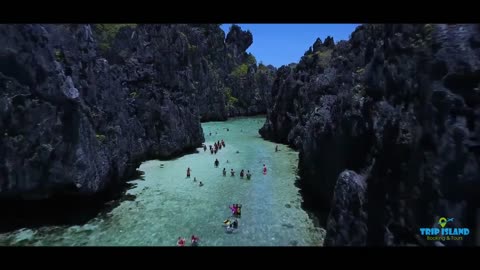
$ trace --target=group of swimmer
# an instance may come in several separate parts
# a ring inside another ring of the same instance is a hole
[[[213,148],[212,145],[209,145],[209,147],[211,154],[215,154],[224,147],[226,146],[224,141],[223,139],[220,141],[218,141],[214,143]],[[204,153],[207,149],[207,147],[204,143],[203,145]]]
[[[242,204],[233,204],[232,206],[228,206],[232,213],[231,217],[227,218],[224,222],[225,229],[227,233],[231,233],[238,229],[239,223],[237,218],[241,218],[241,212]],[[215,142],[213,146],[209,145],[210,150],[211,154],[215,154],[225,146],[223,138],[222,140]],[[252,175],[248,169],[246,174],[244,168],[240,172],[240,178],[243,179],[245,175],[248,181],[251,179]],[[198,246],[199,238],[192,234],[191,241],[191,246]],[[185,246],[186,241],[183,237],[179,237],[177,242],[177,246]],[[262,171],[265,176],[267,173],[267,168],[265,164],[264,163]],[[190,178],[191,174],[191,170],[189,166],[187,169],[187,178]],[[215,159],[214,164],[216,169],[220,163],[218,159]],[[233,178],[235,175],[235,170],[231,169],[230,173]],[[226,176],[227,174],[226,168],[223,168],[223,176]],[[207,149],[207,146],[204,143],[203,147],[205,153]],[[203,186],[203,182],[199,181],[199,187]],[[275,147],[275,152],[279,152],[278,146]],[[197,182],[196,176],[192,182]],[[228,159],[226,163],[229,163]]]
[[[242,205],[240,204],[232,204],[234,205],[230,206],[229,207],[232,213],[232,216],[224,221],[225,229],[227,233],[231,233],[238,229],[238,222],[237,218],[241,218],[241,211]]]
[[[245,175],[248,181],[249,180],[250,180],[252,175],[248,169],[246,175],[244,169],[242,169],[240,173],[240,178],[244,178]],[[230,172],[231,173],[231,177],[233,177],[235,176],[235,172],[232,168]],[[227,173],[226,168],[223,168],[223,176],[226,176]],[[218,167],[217,163],[218,161],[217,159],[215,162],[215,167]]]
[[[187,174],[186,178],[190,178],[191,174],[191,170],[189,166],[187,169]],[[201,180],[200,182],[199,180],[199,185],[200,187],[204,185]],[[197,182],[197,180],[195,176],[193,182]]]
[[[200,239],[194,235],[192,235],[191,238],[191,246],[198,246],[198,243]],[[185,246],[186,240],[184,238],[180,237],[178,237],[177,244],[177,246],[181,246],[181,247]]]

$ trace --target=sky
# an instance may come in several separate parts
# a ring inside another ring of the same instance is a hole
[[[315,41],[319,37],[323,42],[328,35],[333,37],[335,42],[342,40],[348,40],[350,35],[359,24],[237,24],[244,30],[249,30],[253,35],[253,44],[246,50],[255,56],[258,63],[262,62],[266,65],[270,64],[276,67],[289,64],[293,62],[298,62],[305,52]],[[227,35],[231,24],[222,24],[221,27]]]

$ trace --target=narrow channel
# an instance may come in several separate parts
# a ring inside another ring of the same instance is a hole
[[[133,180],[134,187],[126,193],[133,199],[124,201],[108,213],[102,213],[82,226],[48,226],[35,229],[23,229],[0,235],[0,243],[9,245],[98,246],[175,246],[179,236],[188,239],[193,235],[200,237],[200,246],[322,246],[325,233],[324,229],[314,225],[314,222],[301,207],[302,199],[295,184],[297,176],[298,153],[284,145],[278,145],[279,152],[275,152],[276,144],[262,139],[257,132],[265,121],[264,117],[233,118],[224,122],[210,122],[202,124],[207,150],[198,148],[196,153],[165,161],[153,160],[144,162],[139,169],[144,172],[142,179]],[[229,206],[233,204],[242,204],[242,213],[237,231],[227,234],[223,222],[232,215]],[[207,147],[223,139],[226,146],[212,155]],[[243,169],[251,172],[252,176],[250,180],[240,178],[239,173]],[[186,169],[191,167],[191,178],[186,178]],[[264,163],[267,168],[267,175],[262,172]],[[214,162],[217,158],[220,164],[216,169]],[[223,176],[222,171],[224,167],[227,171],[227,176]],[[231,168],[236,172],[233,178],[230,173]],[[204,186],[199,185],[200,180]]]

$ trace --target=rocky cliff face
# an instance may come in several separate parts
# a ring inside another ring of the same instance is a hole
[[[243,61],[245,51],[252,42],[252,36],[236,28],[225,42],[225,35],[218,25],[131,25],[123,27],[111,25],[1,25],[0,33],[0,199],[45,199],[56,193],[83,195],[95,194],[131,175],[142,160],[153,158],[165,158],[193,149],[204,140],[199,120],[225,120],[230,114],[225,96],[226,80],[232,70]],[[261,89],[267,91],[269,82],[259,71],[260,83],[251,89],[245,86],[245,108],[234,115],[249,113],[248,107],[262,107],[255,112],[265,111],[265,101],[252,98]]]
[[[268,110],[266,123],[260,132],[264,137],[277,141],[289,143],[300,150],[301,185],[307,202],[316,210],[327,210],[328,216],[324,216],[323,222],[327,227],[326,245],[432,245],[436,243],[420,238],[419,228],[436,226],[439,217],[454,217],[453,227],[469,227],[473,233],[462,241],[445,241],[444,245],[473,245],[479,225],[475,213],[479,207],[480,181],[479,168],[480,114],[480,27],[476,25],[364,25],[357,28],[349,41],[343,41],[334,46],[329,38],[323,43],[318,40],[295,68],[283,67],[279,69],[272,91],[273,107]]]
[[[179,95],[171,85],[164,84],[160,78],[168,75],[159,73],[155,52],[146,53],[144,43],[145,33],[154,34],[150,26],[140,27],[135,38],[136,52],[130,51],[112,63],[100,57],[92,28],[88,25],[57,26],[53,25],[2,25],[0,29],[0,83],[1,91],[0,186],[0,198],[13,198],[39,199],[48,197],[57,191],[88,195],[101,191],[111,184],[131,174],[143,159],[161,157],[168,157],[200,145],[204,138],[198,116],[188,105],[188,100]],[[175,55],[171,61],[177,60]]]
[[[267,108],[271,102],[270,93],[276,70],[272,65],[266,66],[261,63],[257,65],[257,62],[254,56],[246,51],[253,42],[252,34],[248,31],[242,31],[239,26],[233,25],[228,33],[225,41],[227,52],[227,72],[225,80],[227,108],[229,116],[252,115],[264,114],[267,110]]]

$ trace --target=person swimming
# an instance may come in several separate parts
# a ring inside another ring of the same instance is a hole
[[[233,233],[234,229],[233,227],[233,223],[230,223],[225,229],[226,233]]]
[[[233,169],[231,169],[231,175],[232,177],[235,176],[235,173]]]
[[[187,171],[187,178],[190,178],[190,172],[191,170],[188,166]]]
[[[214,163],[214,166],[217,167],[219,166],[219,162],[217,158]]]
[[[226,176],[226,169],[224,167],[223,172],[223,176]]]
[[[184,239],[180,237],[178,237],[177,244],[177,246],[183,247],[185,244],[185,239]]]
[[[191,240],[191,246],[198,246],[198,243],[200,239],[194,235],[192,235]]]
[[[199,185],[201,187],[204,185],[200,180]]]
[[[246,176],[248,181],[249,180],[251,179],[251,174],[249,170],[248,169]]]
[[[232,224],[232,227],[235,229],[239,228],[238,227],[238,221],[239,220],[235,219]]]
[[[230,211],[231,209],[232,215],[235,215],[236,211],[236,208],[234,203],[232,206],[229,206]]]
[[[242,169],[240,173],[240,178],[243,178],[244,176],[244,170]]]
[[[231,224],[231,220],[230,219],[226,219],[225,221],[224,219],[224,223],[223,221],[224,225],[228,225],[227,226]]]

